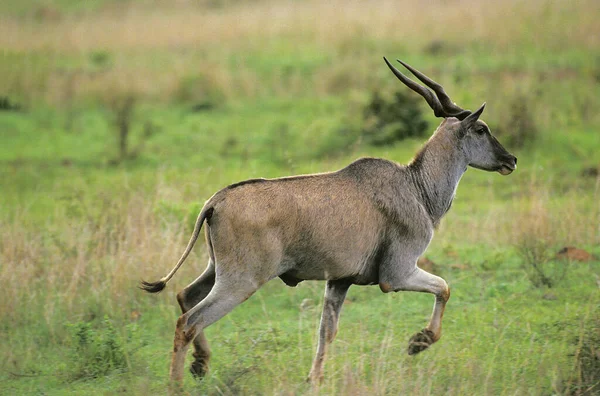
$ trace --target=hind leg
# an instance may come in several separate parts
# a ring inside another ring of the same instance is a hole
[[[203,300],[209,294],[213,287],[215,282],[215,270],[213,261],[211,259],[205,271],[193,282],[184,289],[177,295],[177,299],[183,314],[187,312]],[[201,329],[197,334],[193,340],[194,350],[194,361],[190,367],[190,371],[195,378],[201,378],[209,371],[210,349],[207,340],[203,331]]]
[[[333,340],[337,333],[339,316],[348,290],[352,283],[341,281],[327,281],[322,314],[319,331],[319,338],[317,350],[308,379],[314,386],[323,381],[323,368],[327,347]]]
[[[237,306],[249,298],[258,288],[259,284],[247,279],[240,279],[233,281],[230,279],[226,281],[217,277],[215,285],[206,297],[202,301],[182,315],[178,320],[175,332],[173,353],[170,371],[170,377],[173,382],[181,383],[183,376],[183,368],[185,361],[185,356],[189,347],[190,342],[196,338],[196,336],[202,333],[204,328],[215,322],[224,316]]]

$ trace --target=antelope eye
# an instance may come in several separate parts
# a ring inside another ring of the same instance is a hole
[[[475,131],[479,134],[482,135],[486,133],[486,129],[482,127],[483,128],[479,128]]]

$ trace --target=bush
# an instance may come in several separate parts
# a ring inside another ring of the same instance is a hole
[[[363,115],[364,125],[362,131],[362,135],[365,141],[369,144],[377,146],[390,144],[411,137],[421,137],[427,132],[428,126],[427,122],[423,118],[421,109],[419,105],[420,101],[414,95],[410,95],[402,91],[397,92],[390,97],[383,95],[378,91],[375,90],[370,101],[363,111]]]
[[[507,145],[516,148],[520,148],[535,141],[538,131],[536,124],[533,117],[533,110],[531,104],[532,99],[521,93],[514,96],[510,101],[505,115],[503,116],[501,124],[495,128],[495,133],[505,141]]]
[[[160,126],[149,120],[144,121],[142,125],[137,109],[139,98],[133,94],[128,94],[123,96],[116,96],[111,99],[108,105],[113,130],[117,145],[117,151],[116,156],[108,162],[112,165],[116,165],[128,160],[134,159],[140,155],[148,140],[161,130]],[[137,141],[135,145],[131,142]]]
[[[71,359],[74,367],[72,374],[72,379],[91,379],[106,375],[115,370],[125,371],[127,368],[127,359],[122,340],[118,336],[111,320],[107,317],[105,317],[99,328],[94,329],[91,322],[79,322],[71,325],[72,330],[73,346],[72,355]]]
[[[207,73],[200,73],[198,74],[186,75],[181,78],[174,93],[174,97],[177,102],[185,104],[192,104],[192,110],[193,112],[210,110],[222,104],[225,100],[225,96],[219,85],[218,77]]]
[[[21,110],[21,106],[18,104],[13,102],[9,97],[5,96],[0,96],[0,111],[17,111]]]
[[[568,266],[566,262],[556,259],[547,243],[542,239],[531,236],[524,236],[517,246],[517,250],[523,261],[522,265],[526,273],[528,278],[535,287],[546,287],[551,288],[565,278],[567,272]]]

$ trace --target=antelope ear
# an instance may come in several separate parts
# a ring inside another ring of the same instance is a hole
[[[480,107],[479,109],[469,115],[462,121],[463,125],[467,126],[467,127],[471,125],[477,121],[482,113],[486,105],[485,101]]]

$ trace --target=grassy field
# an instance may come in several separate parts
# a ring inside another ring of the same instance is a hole
[[[293,290],[276,279],[206,331],[213,353],[211,373],[200,383],[187,376],[184,387],[192,394],[414,394],[425,395],[600,394],[600,23],[599,1],[437,1],[425,7],[411,1],[258,1],[208,0],[202,2],[29,0],[0,2],[0,356],[0,394],[165,394],[175,322],[180,313],[174,295],[202,271],[208,259],[203,241],[162,294],[151,297],[135,287],[140,279],[156,280],[170,270],[185,247],[199,208],[217,189],[244,179],[337,170],[360,156],[376,156],[406,163],[427,137],[370,147],[363,133],[363,110],[375,92],[407,91],[390,73],[381,57],[401,58],[441,82],[456,102],[470,110],[488,102],[483,118],[519,159],[519,169],[508,178],[471,169],[463,177],[456,199],[425,256],[435,263],[433,272],[445,278],[453,290],[444,319],[444,337],[428,351],[410,358],[406,353],[407,339],[427,323],[434,297],[416,293],[382,294],[378,287],[351,287],[325,368],[325,382],[316,390],[305,382],[315,350],[324,283],[306,281]],[[558,259],[556,253],[567,245],[590,252],[590,260]],[[538,283],[534,264],[547,274],[552,287]],[[432,132],[439,122],[423,104],[422,110]]]

